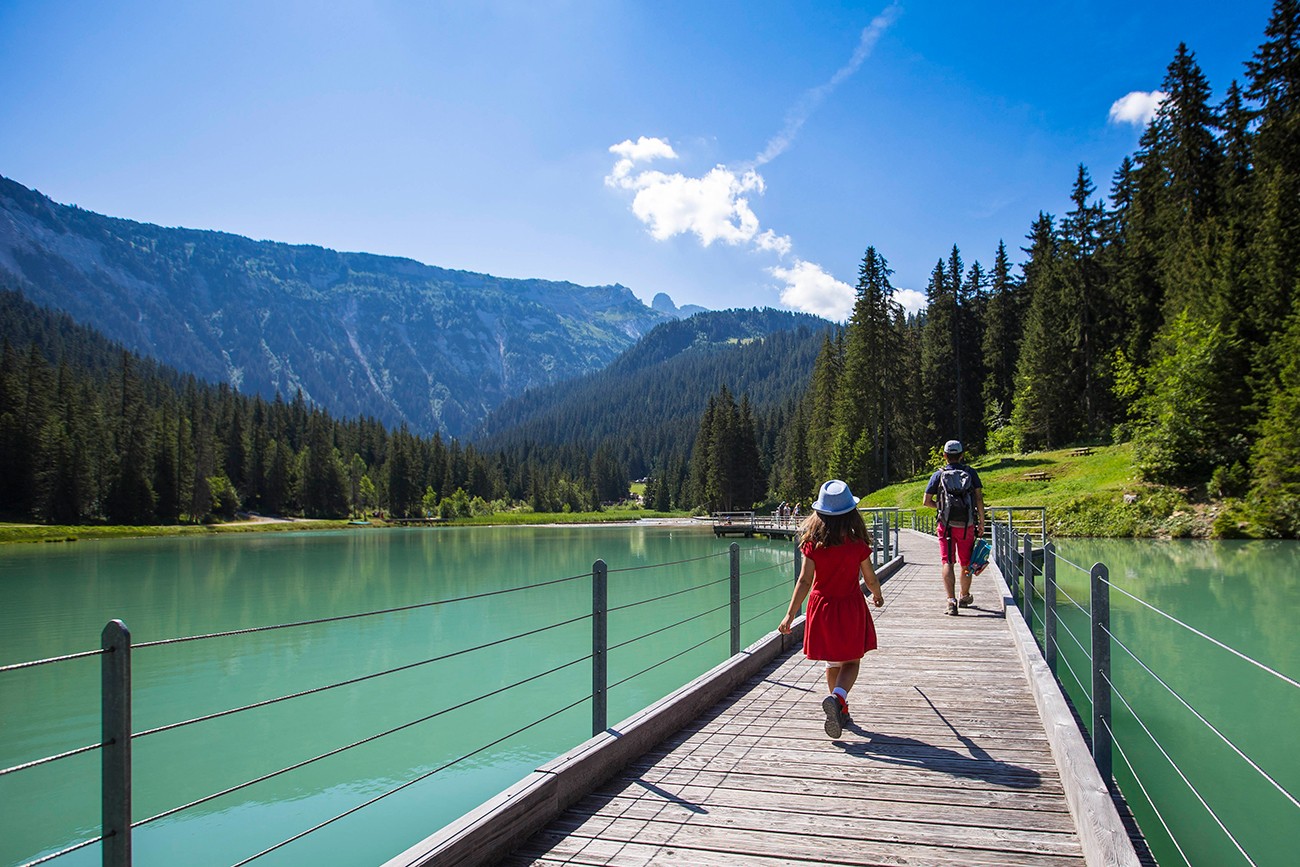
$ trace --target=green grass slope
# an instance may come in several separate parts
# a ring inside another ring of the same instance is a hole
[[[1141,482],[1133,465],[1132,445],[1122,445],[1092,448],[1091,455],[1077,456],[1069,449],[1016,455],[992,454],[970,461],[981,477],[987,506],[1039,506],[1047,508],[1048,533],[1059,536],[1146,537],[1209,536],[1214,516],[1214,508],[1190,503],[1184,491]],[[929,473],[875,491],[863,498],[863,506],[894,506],[907,509],[920,508]],[[1026,473],[1047,473],[1047,481],[1027,479]]]

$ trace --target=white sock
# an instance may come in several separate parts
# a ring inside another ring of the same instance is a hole
[[[836,695],[843,699],[847,699],[847,693],[844,689],[839,687],[835,687],[832,692]]]
[[[948,601],[955,604],[958,600],[956,598],[952,598],[950,597]]]

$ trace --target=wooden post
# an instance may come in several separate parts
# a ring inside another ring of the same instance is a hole
[[[1108,566],[1097,562],[1091,570],[1091,595],[1092,693],[1092,735],[1094,760],[1105,784],[1109,787],[1112,781],[1111,696],[1110,680],[1111,670],[1111,648],[1109,634],[1110,618],[1108,574]]]
[[[130,867],[132,860],[131,824],[132,818],[131,703],[131,648],[129,631],[121,620],[111,620],[104,628],[101,635],[101,736],[102,864],[106,867]]]
[[[592,589],[592,736],[603,733],[607,728],[607,677],[608,615],[607,564],[599,558],[594,562],[592,570],[593,583]]]
[[[1032,635],[1034,572],[1032,553],[1032,536],[1026,535],[1023,540],[1022,564],[1023,568],[1022,577],[1022,611],[1024,619]]]
[[[1056,675],[1057,667],[1056,565],[1055,543],[1049,542],[1044,545],[1044,592],[1045,598],[1044,621],[1044,644],[1045,660],[1051,672]]]
[[[740,605],[741,591],[740,552],[738,543],[734,542],[730,546],[730,607],[731,621],[730,625],[731,641],[731,648],[730,652],[732,656],[739,654],[741,646],[740,641]]]

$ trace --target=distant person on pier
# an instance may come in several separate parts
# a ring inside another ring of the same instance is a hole
[[[924,506],[936,509],[937,531],[941,552],[941,575],[947,597],[946,614],[956,616],[960,607],[969,607],[973,602],[971,591],[971,555],[975,540],[983,534],[985,513],[982,486],[977,472],[962,461],[965,449],[958,440],[945,442],[944,451],[946,464],[932,475],[925,489]],[[960,597],[956,592],[954,563],[961,564]]]
[[[821,702],[826,717],[823,730],[832,738],[840,738],[844,726],[851,725],[847,697],[859,673],[861,657],[878,646],[874,625],[858,580],[865,580],[877,608],[883,604],[881,587],[872,565],[867,530],[849,486],[841,480],[829,480],[821,487],[818,499],[811,505],[813,510],[800,528],[800,549],[804,558],[788,610],[777,630],[788,635],[806,597],[808,604],[804,633],[804,653],[809,660],[824,661],[828,694]]]

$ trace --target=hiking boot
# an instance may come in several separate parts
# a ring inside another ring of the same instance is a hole
[[[955,616],[959,614],[958,603],[953,601],[949,601],[946,606],[946,615]]]
[[[973,603],[973,594],[967,594],[959,598],[958,604],[961,608],[970,607]]]
[[[843,717],[847,716],[847,704],[835,694],[830,694],[822,700],[821,704],[826,717],[824,728],[827,735],[833,739],[837,739],[842,735],[843,725]]]
[[[852,725],[852,719],[848,710],[847,703],[846,701],[841,701],[842,705],[840,715],[841,728],[846,728]]]

